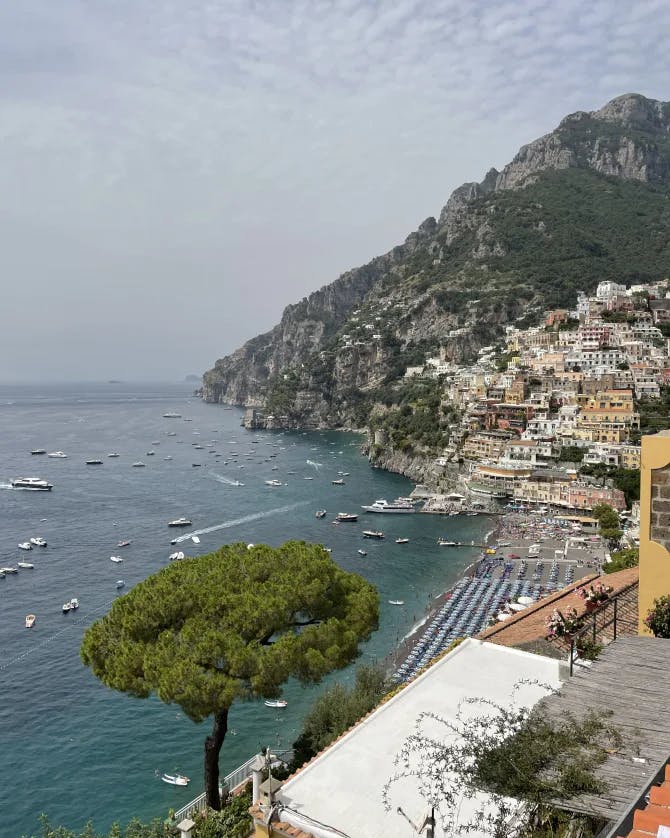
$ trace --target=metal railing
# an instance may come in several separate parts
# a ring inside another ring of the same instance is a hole
[[[570,639],[569,662],[570,675],[573,675],[574,665],[580,658],[580,652],[588,642],[593,646],[602,641],[611,642],[621,635],[637,634],[637,598],[639,585],[637,581],[604,602],[591,612],[585,615],[583,627],[573,634]]]
[[[232,792],[252,776],[252,766],[256,760],[256,754],[254,756],[225,776],[220,784],[220,792],[225,788]],[[205,791],[203,793],[175,812],[172,818],[176,824],[185,818],[189,818],[198,813],[203,812],[207,808]],[[293,757],[293,749],[272,752],[273,765],[280,763],[287,764]]]

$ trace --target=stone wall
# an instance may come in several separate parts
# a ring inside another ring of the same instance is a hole
[[[670,463],[661,468],[653,469],[651,473],[651,504],[650,527],[650,538],[670,551]]]

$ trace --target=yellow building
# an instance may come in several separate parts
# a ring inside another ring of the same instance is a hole
[[[641,450],[640,446],[634,445],[623,445],[621,449],[621,466],[627,469],[639,470],[641,466]]]
[[[655,435],[642,437],[642,452],[639,547],[640,551],[639,582],[639,634],[650,634],[643,621],[656,598],[670,594],[670,431],[662,431]]]

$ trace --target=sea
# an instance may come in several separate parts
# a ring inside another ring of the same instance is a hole
[[[476,548],[438,547],[437,538],[480,544],[491,525],[488,518],[365,514],[360,507],[377,499],[409,495],[413,485],[403,477],[371,468],[361,452],[362,437],[356,433],[247,431],[241,425],[243,410],[207,404],[192,394],[192,384],[110,383],[0,385],[0,566],[15,566],[20,559],[36,565],[0,579],[0,737],[3,781],[0,785],[1,833],[9,838],[38,835],[40,812],[54,824],[79,830],[90,820],[98,832],[106,832],[114,821],[124,825],[134,816],[146,821],[183,806],[203,790],[203,747],[210,723],[195,724],[175,705],[165,705],[155,698],[136,699],[103,686],[82,663],[78,652],[84,631],[137,583],[166,566],[175,549],[197,557],[230,542],[280,544],[292,538],[320,543],[331,549],[334,562],[371,580],[380,592],[381,626],[361,648],[360,662],[381,662],[423,619],[432,599],[453,584],[479,552]],[[351,682],[356,664],[311,687],[287,683],[284,709],[269,709],[261,701],[233,705],[220,761],[222,776],[265,747],[288,749],[300,731],[302,720],[319,692],[334,681]],[[54,484],[50,493],[12,489],[11,478],[37,476]],[[160,772],[179,772],[192,778],[186,789],[161,782]],[[17,544],[39,535],[49,544],[22,552]],[[361,513],[357,523],[331,523],[339,511]],[[193,524],[185,530],[168,528],[168,522],[185,515]],[[363,539],[365,526],[384,530],[384,540]],[[66,452],[67,459],[30,454],[35,448]],[[61,605],[76,596],[80,609],[64,615]],[[29,612],[37,617],[32,630],[24,626]],[[86,459],[102,459],[102,465],[86,465]],[[314,516],[319,508],[329,512],[322,520]],[[122,555],[123,563],[110,562],[111,555]],[[278,480],[282,486],[268,487],[266,480]],[[396,537],[411,539],[399,546]]]

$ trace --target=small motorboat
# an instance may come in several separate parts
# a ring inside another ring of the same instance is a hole
[[[171,561],[185,559],[185,554],[181,551],[177,551],[179,552],[174,552],[169,555],[169,560]]]
[[[275,708],[282,708],[286,707],[288,702],[282,699],[276,699],[274,700],[265,700],[264,704],[268,707]]]
[[[345,485],[345,481],[342,479],[334,479],[336,480],[332,480],[331,483],[333,485]]]
[[[36,449],[31,450],[31,454],[34,455],[41,455],[46,454],[46,449],[38,448]]]
[[[150,450],[146,452],[147,457],[148,456],[154,456],[156,451]]]
[[[50,452],[47,456],[51,458],[67,458],[67,454],[61,451],[55,451],[54,452]]]
[[[402,600],[388,600],[389,604],[396,606],[400,606],[404,605],[404,601]]]
[[[34,564],[29,562],[26,562],[20,561],[16,563],[19,568],[31,569],[34,569]]]
[[[29,542],[23,542],[18,544],[19,549],[25,550],[27,551],[32,550],[32,544]]]
[[[79,607],[79,603],[77,598],[73,597],[70,601],[71,609],[75,610]]]
[[[45,539],[41,537],[33,537],[29,539],[29,540],[32,545],[42,547],[46,547],[47,543]]]
[[[85,461],[86,466],[87,465],[102,465],[104,462],[100,459],[89,459]]]
[[[145,467],[145,464],[141,461],[137,461],[132,464],[132,467],[137,468]]]
[[[64,602],[62,607],[62,611],[64,614],[68,613],[73,609],[71,601],[68,601]]]
[[[120,456],[119,454],[115,452],[110,452],[112,453],[108,453],[107,456],[109,458],[117,458]]]
[[[1,572],[5,574],[17,574],[18,572],[18,567],[9,566],[5,566],[0,568],[0,572]]]
[[[119,589],[123,588],[125,585],[125,581],[121,579],[118,579],[116,583],[116,588]]]
[[[112,562],[119,563],[123,562],[123,558],[119,556],[110,556],[110,559]]]
[[[167,456],[163,458],[166,461],[170,461],[174,458],[170,455]]]
[[[128,540],[123,540],[119,542],[118,541],[117,547],[120,548],[124,547],[129,546],[131,542]]]
[[[337,522],[356,522],[359,515],[350,513],[341,512],[337,514]]]
[[[28,628],[32,628],[36,620],[36,616],[34,614],[30,614],[25,617],[25,626]]]
[[[358,549],[357,551],[359,555],[363,556],[367,556],[367,552],[366,551],[362,549]]]
[[[399,538],[398,537],[395,541],[396,544],[404,544],[409,542],[409,538],[403,537]]]
[[[385,534],[381,531],[365,530],[362,533],[364,537],[369,538],[383,539]]]
[[[200,543],[200,539],[199,537],[194,535],[194,536],[191,537],[191,541],[196,544]]]
[[[192,467],[201,467],[201,463],[192,463]]]
[[[192,522],[191,520],[185,517],[182,517],[168,522],[168,527],[180,527],[191,526]]]
[[[327,513],[327,510],[323,509],[315,511],[315,516],[317,519],[321,519],[325,517]]]
[[[169,784],[179,786],[187,786],[190,781],[190,779],[184,775],[176,774],[175,775],[171,774],[163,773],[161,776],[162,781]]]
[[[439,547],[440,546],[457,546],[457,542],[443,539],[438,539],[437,543]]]

